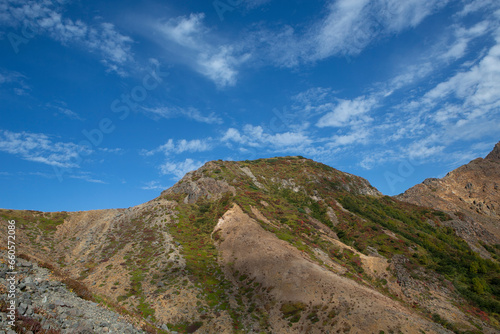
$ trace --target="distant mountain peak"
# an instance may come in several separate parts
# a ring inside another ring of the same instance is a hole
[[[498,142],[493,149],[486,157],[485,159],[491,160],[495,160],[500,161],[500,142]]]

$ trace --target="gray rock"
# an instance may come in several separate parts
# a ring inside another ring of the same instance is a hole
[[[80,310],[76,308],[73,308],[68,311],[68,313],[69,315],[75,317],[79,317],[83,315],[83,312]]]
[[[82,321],[83,322],[78,323],[76,328],[75,329],[75,333],[84,334],[94,334],[93,327],[90,323]]]
[[[23,315],[25,314],[28,307],[28,305],[24,303],[20,303],[18,307],[18,310],[19,314]]]
[[[63,301],[59,300],[55,300],[53,303],[55,304],[53,305],[64,307],[72,307],[72,306]]]

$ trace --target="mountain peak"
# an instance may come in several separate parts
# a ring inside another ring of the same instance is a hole
[[[346,191],[354,194],[379,196],[383,195],[363,178],[337,170],[334,168],[301,156],[285,156],[253,160],[235,161],[226,161],[220,160],[207,162],[197,170],[188,173],[172,187],[162,192],[161,196],[166,196],[170,194],[185,194],[184,203],[194,203],[200,198],[213,198],[230,191],[234,194],[243,193],[249,189],[267,191],[276,188],[288,188],[296,192],[300,190],[307,191],[314,193],[312,183],[317,187],[325,186],[330,187],[330,191]]]
[[[500,142],[498,142],[493,149],[486,157],[485,159],[492,160],[496,160],[500,161]]]

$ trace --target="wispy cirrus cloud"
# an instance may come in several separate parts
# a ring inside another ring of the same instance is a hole
[[[55,104],[49,103],[46,104],[46,107],[50,109],[55,110],[55,114],[58,115],[62,115],[70,119],[75,120],[83,121],[84,120],[79,114],[72,110],[68,108],[66,103],[62,101],[57,101]]]
[[[375,141],[395,146],[389,149],[379,149],[369,155],[374,157],[365,158],[360,165],[364,168],[369,169],[390,159],[409,159],[417,161],[427,161],[448,159],[461,162],[471,154],[462,153],[459,157],[447,153],[446,148],[458,142],[476,140],[487,137],[495,138],[500,132],[500,23],[499,28],[491,33],[496,42],[475,62],[464,62],[458,71],[424,91],[420,95],[401,104],[390,107],[394,110],[378,120],[373,129],[373,137]]]
[[[69,178],[73,179],[82,180],[86,182],[100,184],[106,184],[108,183],[104,181],[96,178],[89,172],[83,172],[82,170],[82,172],[70,174],[69,177]]]
[[[473,0],[463,5],[465,6],[463,8],[457,15],[463,17],[475,12],[482,11],[488,11],[490,12],[495,10],[498,9],[498,2],[494,0]]]
[[[27,77],[21,73],[15,71],[0,69],[0,87],[3,88],[7,87],[13,91],[16,95],[21,96],[28,95],[31,89],[27,82]]]
[[[159,119],[161,118],[168,119],[180,117],[183,117],[197,122],[209,124],[222,124],[223,120],[213,112],[207,115],[202,114],[198,109],[191,107],[165,107],[158,107],[150,108],[144,107],[142,108],[146,113],[154,118]]]
[[[68,178],[77,180],[81,180],[86,182],[98,184],[109,184],[101,179],[96,178],[94,174],[90,172],[86,171],[78,170],[74,170],[68,174]],[[34,172],[28,172],[20,171],[14,174],[24,177],[27,176],[32,177],[50,179],[57,179],[57,175],[54,173],[47,173],[38,171]],[[2,175],[1,173],[0,171],[0,175]]]
[[[252,34],[246,42],[255,47],[260,55],[267,55],[269,60],[280,66],[293,67],[305,62],[306,63],[321,60],[334,56],[357,55],[381,38],[399,33],[417,26],[427,17],[435,13],[445,6],[449,1],[427,0],[400,1],[396,0],[378,0],[374,1],[362,0],[332,0],[326,6],[325,15],[314,23],[304,28],[286,26],[279,32],[260,28]]]
[[[79,167],[75,162],[81,154],[91,154],[88,148],[69,142],[61,142],[53,141],[47,134],[22,132],[18,133],[5,130],[0,130],[0,151],[15,155],[25,160],[37,162],[52,166],[63,168],[70,168]]]
[[[483,36],[489,32],[491,24],[489,21],[482,21],[469,28],[464,27],[458,24],[454,25],[453,30],[452,43],[448,45],[448,50],[440,55],[440,58],[447,60],[456,60],[462,58],[466,53],[471,41],[479,37]]]
[[[13,0],[0,2],[0,26],[19,29],[24,28],[30,31],[30,35],[45,34],[64,45],[77,45],[84,49],[100,55],[102,61],[110,71],[114,71],[121,75],[126,75],[124,65],[133,61],[131,47],[133,40],[128,36],[121,34],[112,23],[104,22],[91,25],[79,19],[75,20],[64,16],[63,6],[59,2],[49,1],[18,1]]]
[[[186,63],[196,71],[212,80],[219,87],[234,86],[237,80],[238,68],[241,64],[247,61],[250,55],[236,50],[234,45],[217,42],[211,35],[210,31],[203,22],[205,17],[204,13],[198,13],[187,16],[181,16],[169,19],[165,21],[156,23],[152,27],[156,34],[163,37],[154,41],[172,53],[177,54],[180,61]]]
[[[401,134],[397,139],[403,136],[425,135],[430,131],[437,131],[443,134],[442,140],[446,142],[446,138],[473,138],[479,133],[485,135],[499,130],[498,122],[494,122],[500,118],[499,110],[500,104],[500,25],[494,34],[495,42],[477,62],[464,64],[462,69],[429,89],[420,96],[396,107],[404,112],[405,117],[398,117],[397,126]]]

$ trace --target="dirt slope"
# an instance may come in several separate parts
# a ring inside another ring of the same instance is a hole
[[[213,232],[219,234],[219,246],[222,263],[243,274],[269,291],[277,303],[269,312],[273,333],[323,333],[323,328],[312,326],[306,317],[317,308],[318,321],[328,323],[325,327],[334,332],[341,331],[353,333],[377,333],[381,331],[412,333],[448,333],[448,331],[404,308],[400,304],[381,294],[351,280],[334,273],[320,266],[306,255],[261,227],[258,223],[243,212],[239,206],[233,206],[219,221]],[[286,303],[301,303],[305,305],[301,319],[291,327],[283,320],[279,308]]]

